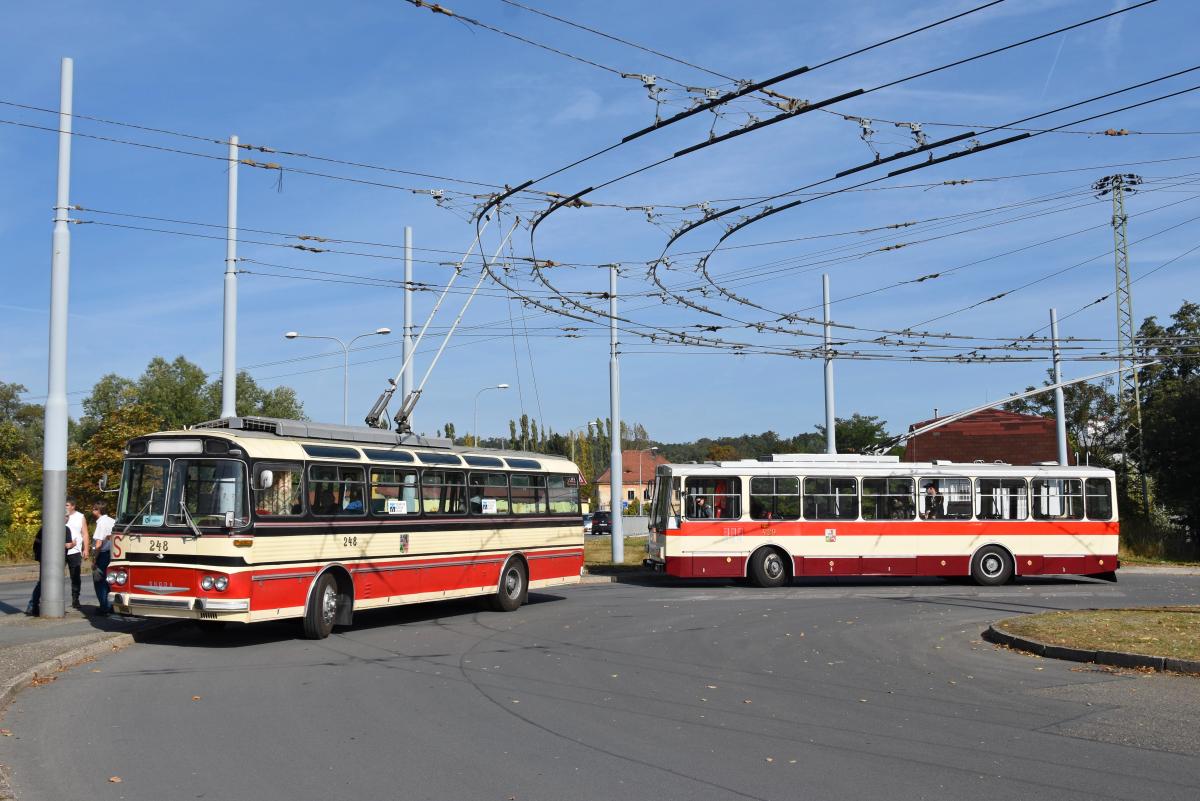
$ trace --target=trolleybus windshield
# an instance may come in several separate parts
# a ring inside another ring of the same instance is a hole
[[[167,479],[170,463],[168,459],[129,459],[124,464],[118,504],[117,525],[157,526],[163,524]]]

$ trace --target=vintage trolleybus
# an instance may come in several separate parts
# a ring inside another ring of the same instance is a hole
[[[157,433],[129,441],[125,456],[112,561],[107,573],[116,611],[148,616],[246,622],[300,618],[307,637],[325,638],[335,624],[351,624],[353,611],[439,599],[486,595],[495,608],[512,612],[524,602],[530,589],[578,582],[584,565],[578,469],[566,459],[538,454],[452,447],[450,442],[379,430],[265,418],[229,418],[182,431]]]
[[[678,577],[747,577],[761,586],[780,586],[799,576],[969,576],[983,585],[1004,584],[1017,575],[1087,575],[1114,580],[1118,562],[1118,525],[1113,472],[1100,468],[941,462],[900,464],[898,457],[792,454],[757,460],[659,466],[646,565]]]

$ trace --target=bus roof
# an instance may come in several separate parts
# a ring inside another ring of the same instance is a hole
[[[876,475],[889,475],[917,473],[946,476],[963,474],[1006,475],[1028,474],[1066,476],[1111,476],[1115,473],[1107,468],[1078,465],[1061,466],[1056,463],[1018,465],[996,462],[954,462],[947,460],[935,460],[931,462],[901,462],[897,456],[884,456],[845,454],[781,454],[758,459],[662,464],[660,469],[668,469],[674,474],[727,474],[734,472],[741,474],[791,474],[830,471]]]
[[[371,457],[371,452],[386,451],[442,452],[464,456],[471,455],[488,456],[519,460],[535,460],[541,467],[508,464],[508,468],[578,472],[577,467],[567,458],[557,455],[504,449],[476,448],[453,445],[451,440],[377,429],[262,417],[236,417],[202,423],[184,430],[156,432],[139,437],[132,441],[155,439],[184,439],[188,437],[213,436],[237,442],[254,458],[299,460],[347,458],[351,461],[379,461]],[[304,444],[339,446],[353,446],[356,454],[353,458],[333,455],[316,457],[310,454]]]

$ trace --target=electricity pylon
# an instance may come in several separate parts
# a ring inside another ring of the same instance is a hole
[[[1127,467],[1132,463],[1140,477],[1142,511],[1149,514],[1150,504],[1146,475],[1142,465],[1142,415],[1138,374],[1136,370],[1126,369],[1127,365],[1136,358],[1136,335],[1133,311],[1126,228],[1127,220],[1124,204],[1124,194],[1136,192],[1143,179],[1135,174],[1117,174],[1100,179],[1092,185],[1099,198],[1111,194],[1113,205],[1112,225],[1114,238],[1115,281],[1118,368],[1117,395],[1118,405],[1123,421],[1125,458]],[[1125,409],[1133,407],[1137,436],[1134,442],[1127,434],[1127,416]]]

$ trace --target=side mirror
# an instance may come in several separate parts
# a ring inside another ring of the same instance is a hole
[[[111,489],[108,488],[108,474],[107,472],[103,474],[98,483],[98,487],[102,493],[114,493],[119,492],[119,488]]]
[[[262,469],[258,475],[258,486],[253,488],[256,490],[265,490],[269,488],[273,485],[273,472],[268,469]]]
[[[233,528],[235,525],[235,516],[233,511],[226,511],[224,514],[224,524],[225,528]]]

